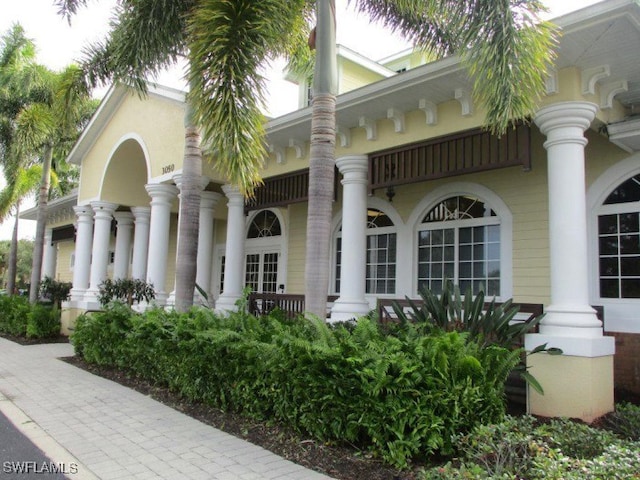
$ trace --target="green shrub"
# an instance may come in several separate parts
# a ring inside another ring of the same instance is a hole
[[[537,429],[537,434],[543,437],[546,442],[553,448],[561,450],[563,454],[573,458],[584,459],[590,459],[602,454],[608,446],[614,441],[614,437],[612,433],[602,430],[593,428],[585,424],[566,419],[552,419],[547,423],[540,425]]]
[[[519,478],[526,478],[536,456],[543,445],[533,439],[533,432],[534,418],[529,416],[515,417],[508,416],[500,423],[482,425],[478,426],[466,435],[458,435],[454,436],[457,447],[466,463],[480,466],[484,472],[492,478],[508,475]]]
[[[603,453],[592,459],[578,459],[563,455],[560,451],[552,450],[552,455],[540,455],[536,457],[534,466],[531,473],[531,480],[627,480],[640,478],[640,442],[623,442],[617,441],[607,446]]]
[[[60,282],[55,280],[50,277],[45,277],[40,284],[40,298],[49,300],[55,308],[59,307],[63,301],[67,301],[73,284],[69,282]]]
[[[456,436],[459,457],[443,465],[425,470],[423,478],[428,480],[455,478],[482,480],[491,479],[563,480],[581,480],[628,479],[639,478],[640,466],[640,443],[617,439],[614,435],[570,420],[555,420],[548,423],[537,425],[532,417],[507,417],[499,424],[479,425],[468,434]]]
[[[120,301],[124,302],[130,307],[135,303],[143,301],[148,302],[155,299],[155,292],[152,284],[139,279],[115,279],[117,280],[105,279],[99,286],[98,302],[104,307],[113,301]]]
[[[129,356],[125,349],[127,336],[131,328],[133,319],[138,315],[128,307],[118,302],[111,302],[103,312],[86,313],[78,317],[75,329],[70,337],[77,355],[82,355],[88,362],[103,365],[111,365],[125,368],[129,366]]]
[[[482,347],[493,345],[508,349],[519,350],[524,356],[524,350],[520,348],[525,334],[534,330],[544,316],[539,316],[528,322],[513,321],[520,308],[513,306],[511,299],[497,305],[494,299],[485,306],[485,294],[481,291],[474,297],[470,287],[462,298],[459,287],[449,280],[445,280],[442,292],[438,294],[426,288],[419,292],[423,302],[419,304],[406,297],[410,307],[408,313],[395,301],[392,307],[399,320],[398,326],[389,328],[391,334],[397,334],[407,328],[409,324],[415,325],[421,333],[428,334],[436,330],[466,332],[472,342],[477,343]],[[513,369],[533,388],[543,395],[542,385],[528,372],[524,362],[519,362]],[[547,348],[546,344],[536,347],[531,353],[545,352],[554,355],[561,354],[562,350],[555,348]]]
[[[26,337],[28,316],[31,308],[29,303],[28,298],[22,296],[14,295],[12,296],[0,296],[0,332],[15,336]]]
[[[615,411],[605,417],[605,424],[611,431],[625,439],[636,441],[640,441],[640,406],[625,402],[624,402],[616,405]]]
[[[38,305],[33,305],[27,317],[26,336],[29,338],[48,338],[57,336],[60,332],[60,323],[59,310],[48,306]]]
[[[81,316],[71,337],[77,352],[92,362],[126,367],[143,377],[168,386],[188,398],[258,418],[279,421],[325,442],[347,442],[370,450],[394,465],[405,466],[413,458],[422,458],[434,452],[448,453],[453,451],[452,436],[457,432],[466,432],[482,422],[498,421],[504,414],[503,382],[508,372],[518,360],[518,353],[494,346],[483,348],[464,333],[438,332],[425,337],[410,326],[402,338],[382,334],[374,321],[363,319],[353,325],[328,326],[324,321],[291,320],[269,316],[258,319],[244,312],[219,317],[204,309],[194,309],[186,315],[156,309],[139,316],[122,305],[113,305],[104,312]]]

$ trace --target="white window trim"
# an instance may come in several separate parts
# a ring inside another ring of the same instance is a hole
[[[277,282],[278,286],[284,283],[285,287],[284,292],[277,289],[278,293],[286,293],[288,290],[287,274],[288,256],[288,251],[287,247],[288,243],[288,224],[284,215],[280,209],[274,208],[267,208],[253,211],[246,217],[244,238],[245,240],[245,247],[242,278],[246,279],[246,257],[250,254],[257,254],[278,252],[278,267]],[[247,237],[249,229],[253,220],[258,214],[264,210],[268,210],[275,214],[280,223],[281,231],[281,235],[276,237],[264,237],[248,239]]]
[[[417,297],[418,293],[417,279],[418,269],[417,253],[418,249],[418,231],[422,229],[422,221],[424,217],[434,206],[450,197],[461,195],[468,195],[476,197],[486,203],[496,214],[496,223],[500,225],[500,296],[496,299],[502,302],[513,297],[513,216],[506,204],[498,195],[486,187],[472,182],[454,182],[436,188],[427,194],[414,208],[407,223],[411,227],[411,240],[407,244],[411,246],[411,288],[412,296]]]
[[[401,217],[393,205],[389,202],[383,199],[376,197],[367,197],[367,208],[376,209],[386,214],[393,223],[395,227],[384,227],[374,229],[376,234],[396,232],[396,292],[393,294],[366,294],[365,297],[370,304],[371,308],[375,308],[376,298],[404,298],[406,290],[402,281],[406,277],[398,274],[409,264],[406,258],[406,249],[401,247],[406,245],[407,239],[405,232],[405,225]],[[339,235],[339,231],[342,224],[342,207],[337,215],[334,216],[331,227],[332,231],[330,253],[331,264],[330,273],[329,294],[336,295],[335,287],[336,281],[336,241]]]
[[[604,330],[611,332],[640,333],[640,299],[622,299],[602,298],[599,294],[599,260],[598,237],[598,217],[603,211],[602,205],[611,191],[629,178],[640,173],[640,152],[627,158],[615,164],[600,175],[587,190],[587,208],[588,216],[587,221],[588,243],[589,300],[592,305],[602,305],[604,309]],[[606,206],[603,210],[611,210],[613,206]]]

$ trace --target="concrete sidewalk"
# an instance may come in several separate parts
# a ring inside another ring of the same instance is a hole
[[[25,346],[0,338],[0,411],[46,455],[70,480],[153,479],[267,479],[310,480],[330,478],[286,460],[262,448],[206,425],[128,388],[89,373],[57,358],[74,355],[70,344],[53,344]],[[9,469],[11,459],[0,459],[0,471]],[[39,472],[36,478],[55,478]]]

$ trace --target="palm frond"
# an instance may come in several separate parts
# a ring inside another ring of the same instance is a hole
[[[302,31],[305,23],[299,20],[307,10],[308,2],[301,0],[290,1],[278,0],[255,1],[247,0],[232,1],[204,0],[191,13],[189,24],[190,73],[189,77],[190,89],[188,102],[194,107],[195,117],[203,132],[203,144],[210,145],[218,170],[225,175],[246,194],[250,194],[255,186],[260,183],[260,172],[267,154],[264,138],[265,134],[262,110],[264,105],[266,81],[261,72],[262,64],[271,57],[294,48],[293,44],[303,38]]]
[[[543,92],[548,67],[553,62],[557,31],[553,25],[540,19],[540,14],[546,10],[540,0],[471,0],[467,1],[407,0],[400,2],[389,0],[354,0],[357,9],[413,42],[415,46],[440,55],[449,55],[455,53],[460,55],[472,79],[474,100],[486,108],[486,126],[494,133],[500,135],[516,120],[527,118],[535,112],[536,104]]]
[[[176,1],[172,0],[138,0],[119,2],[114,11],[114,15],[111,21],[111,30],[106,40],[92,44],[83,50],[83,59],[81,63],[89,86],[95,86],[113,81],[117,81],[131,86],[143,94],[146,92],[146,78],[153,78],[163,69],[175,64],[179,58],[185,55],[186,41],[186,21],[187,15],[197,3],[193,0]]]

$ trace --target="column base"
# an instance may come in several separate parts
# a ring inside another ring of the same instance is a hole
[[[602,336],[602,322],[597,317],[595,310],[588,305],[550,305],[545,308],[545,315],[540,325],[540,332],[547,335],[576,337],[585,338],[598,338]]]
[[[215,303],[215,307],[214,309],[215,313],[223,315],[238,311],[238,307],[236,303],[241,297],[241,295],[232,295],[230,294],[226,295],[223,293],[218,299]]]
[[[354,320],[367,315],[371,309],[366,299],[361,301],[338,298],[334,303],[331,312],[329,321],[332,322]]]
[[[584,338],[556,337],[542,334],[533,334],[525,336],[525,348],[529,351],[537,345],[547,343],[547,347],[557,347],[563,350],[563,355],[550,355],[543,352],[526,357],[529,371],[538,381],[544,389],[543,396],[528,386],[528,413],[548,417],[559,417],[578,418],[589,423],[614,409],[614,388],[613,363],[615,348],[614,337]]]
[[[99,306],[99,301],[98,299],[99,295],[99,291],[100,290],[88,288],[90,289],[86,290],[83,298],[82,301],[87,303],[94,304],[98,304]]]
[[[78,289],[72,288],[70,292],[69,301],[72,302],[81,302],[84,298],[87,289]]]

